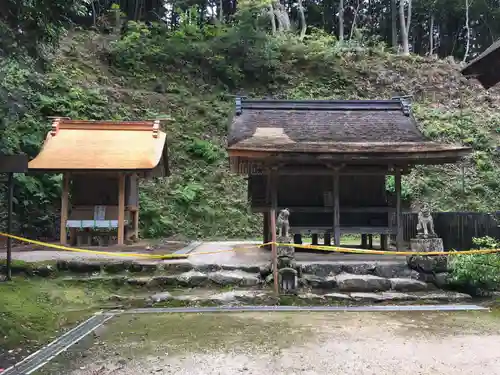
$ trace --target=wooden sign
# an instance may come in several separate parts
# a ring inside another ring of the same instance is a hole
[[[28,169],[28,157],[25,155],[0,155],[0,173],[25,173]]]

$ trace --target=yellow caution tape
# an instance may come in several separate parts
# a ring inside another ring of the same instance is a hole
[[[102,251],[83,249],[48,243],[29,239],[22,237],[0,232],[0,236],[8,237],[20,241],[60,250],[101,255],[121,256],[128,257],[139,257],[153,259],[186,259],[189,254],[166,254],[162,255],[138,253],[130,253],[116,252]],[[190,255],[203,255],[227,252],[231,252],[237,250],[248,250],[253,248],[243,248],[222,250],[202,252],[198,252]],[[273,243],[264,243],[266,244],[257,245],[257,247],[262,247]]]
[[[402,256],[417,255],[429,256],[440,255],[459,255],[482,254],[499,253],[500,249],[484,249],[460,251],[440,252],[424,252],[402,251],[371,250],[367,249],[348,248],[331,246],[311,245],[303,245],[287,243],[278,243],[277,246],[283,246],[301,248],[308,249],[319,250],[327,252],[337,252],[361,254],[390,255],[398,255]]]
[[[85,253],[89,253],[99,255],[123,256],[128,257],[139,257],[159,259],[176,258],[187,258],[187,254],[173,254],[159,255],[151,254],[129,253],[124,253],[101,251],[91,250],[68,247],[62,245],[52,244],[25,238],[9,234],[0,232],[0,236],[9,237],[16,240],[29,243],[60,250],[76,252]]]
[[[192,253],[188,256],[197,255],[205,255],[236,251],[249,250],[275,244],[278,246],[283,246],[331,252],[362,254],[385,255],[397,255],[401,256],[418,255],[426,256],[445,255],[457,255],[484,254],[499,253],[500,249],[485,249],[461,251],[439,252],[424,252],[374,250],[353,248],[348,248],[332,246],[310,245],[304,245],[288,243],[278,243],[270,242],[268,243],[254,245],[251,247],[233,248],[224,250],[218,250]],[[60,250],[101,255],[132,257],[137,257],[153,259],[186,259],[189,254],[166,254],[162,255],[138,253],[129,253],[102,251],[83,249],[48,243],[29,239],[22,237],[0,232],[0,236],[7,237],[20,241]]]

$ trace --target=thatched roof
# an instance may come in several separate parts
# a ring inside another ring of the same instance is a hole
[[[57,118],[53,121],[52,129],[48,134],[40,154],[29,162],[29,170],[63,171],[150,171],[159,165],[163,168],[162,175],[168,175],[168,162],[166,142],[166,134],[159,130],[159,121],[131,121],[123,122],[72,120],[65,118]]]
[[[500,39],[494,43],[481,54],[470,62],[462,71],[462,74],[468,78],[476,78],[486,90],[500,82]]]
[[[418,129],[416,122],[412,116],[410,103],[405,99],[345,101],[334,100],[322,101],[244,100],[237,98],[236,110],[228,137],[229,152],[244,151],[289,153],[336,154],[362,155],[388,153],[411,153],[468,152],[470,148],[434,143],[426,139]]]

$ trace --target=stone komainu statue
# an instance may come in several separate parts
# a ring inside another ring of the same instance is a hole
[[[424,203],[419,212],[418,215],[417,234],[426,238],[429,237],[435,237],[436,235],[434,229],[433,219],[431,213],[430,206],[426,203]]]
[[[289,235],[289,217],[290,213],[288,209],[284,208],[286,209],[281,210],[277,218],[277,226],[279,230],[279,237],[288,237]]]

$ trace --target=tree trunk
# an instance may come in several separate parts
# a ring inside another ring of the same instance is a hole
[[[300,36],[299,35],[300,40],[303,40],[306,34],[307,27],[306,20],[303,7],[302,0],[298,0],[298,9],[300,16],[301,27]]]
[[[280,32],[285,32],[289,31],[291,26],[289,17],[287,12],[284,6],[280,1],[276,1],[275,4],[274,11],[278,22],[277,25],[277,31]]]
[[[219,22],[222,23],[223,23],[223,14],[224,16],[223,7],[223,0],[219,0]]]
[[[470,36],[469,17],[469,1],[465,0],[465,12],[466,19],[465,23],[466,35],[466,47],[464,55],[462,62],[464,62],[465,63],[468,57],[470,46]]]
[[[409,55],[409,43],[408,34],[409,29],[410,19],[409,19],[405,21],[405,1],[403,0],[399,0],[399,4],[400,26],[401,32],[403,51],[402,55]],[[409,10],[408,12],[411,16],[411,0],[410,0],[409,5]]]
[[[407,38],[409,38],[410,27],[411,23],[412,13],[412,0],[408,0],[408,5],[406,19],[406,30]]]
[[[269,7],[269,16],[271,21],[272,33],[273,35],[276,34],[276,22],[275,13],[273,7],[273,6],[270,2]]]
[[[356,29],[358,16],[360,5],[360,1],[358,0],[356,8],[353,15],[353,19],[350,33],[349,38],[350,39],[352,39],[355,31]]]
[[[344,40],[344,0],[340,0],[339,5],[339,41],[343,42]]]
[[[429,34],[429,56],[431,56],[433,55],[434,45],[434,13],[431,13],[430,19]]]
[[[396,0],[391,0],[391,16],[392,14],[391,21],[392,41],[392,45],[395,53],[396,52],[398,47],[397,20],[397,5]]]

